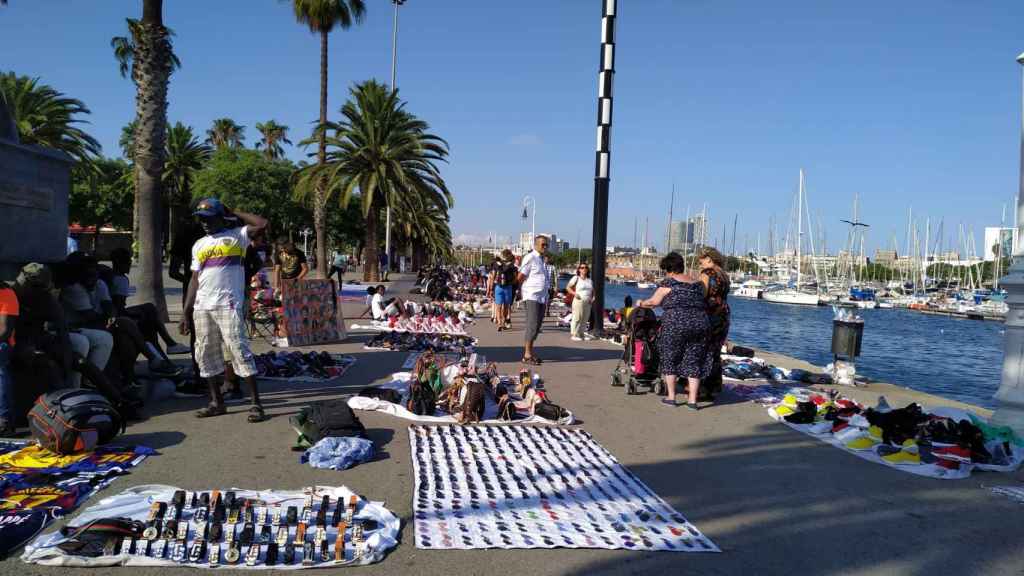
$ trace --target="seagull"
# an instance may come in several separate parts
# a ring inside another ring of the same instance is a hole
[[[856,227],[857,226],[870,227],[870,225],[862,222],[856,221],[848,221],[850,220],[841,219],[840,221],[851,225],[852,226]]]

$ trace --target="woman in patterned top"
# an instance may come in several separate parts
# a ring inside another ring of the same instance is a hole
[[[704,247],[699,253],[700,278],[705,287],[707,311],[710,326],[707,351],[713,362],[711,372],[703,381],[700,391],[710,401],[722,388],[721,350],[726,341],[730,325],[730,308],[727,301],[730,285],[730,278],[723,269],[725,262],[723,255],[713,247]]]

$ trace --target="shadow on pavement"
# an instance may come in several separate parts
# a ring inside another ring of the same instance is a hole
[[[180,444],[187,438],[186,434],[178,431],[159,431],[161,432],[138,433],[130,433],[117,437],[114,443],[126,445],[143,445],[157,450]]]

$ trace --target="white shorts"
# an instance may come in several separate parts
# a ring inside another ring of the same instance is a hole
[[[251,351],[244,313],[241,307],[234,308],[219,308],[212,310],[196,310],[193,317],[196,337],[195,348],[195,358],[199,368],[201,377],[206,378],[222,375],[225,370],[225,358],[229,359],[236,375],[243,378],[257,375],[254,357]]]

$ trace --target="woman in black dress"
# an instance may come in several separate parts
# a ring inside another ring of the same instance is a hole
[[[725,262],[723,255],[713,247],[705,247],[700,252],[698,260],[701,280],[705,287],[707,311],[710,325],[707,352],[712,360],[711,372],[702,383],[701,392],[704,399],[711,400],[722,390],[722,377],[721,350],[726,341],[729,332],[731,311],[727,301],[730,288],[730,278],[723,269]]]
[[[661,400],[665,404],[675,406],[676,380],[680,377],[688,379],[688,395],[687,408],[698,410],[697,399],[700,380],[710,374],[712,359],[707,353],[710,324],[706,308],[704,283],[685,273],[685,262],[682,256],[674,252],[661,259],[660,268],[666,272],[666,278],[651,298],[637,302],[637,306],[648,307],[661,306],[664,312],[661,318],[661,328],[658,345],[662,375],[666,384],[667,398]]]

